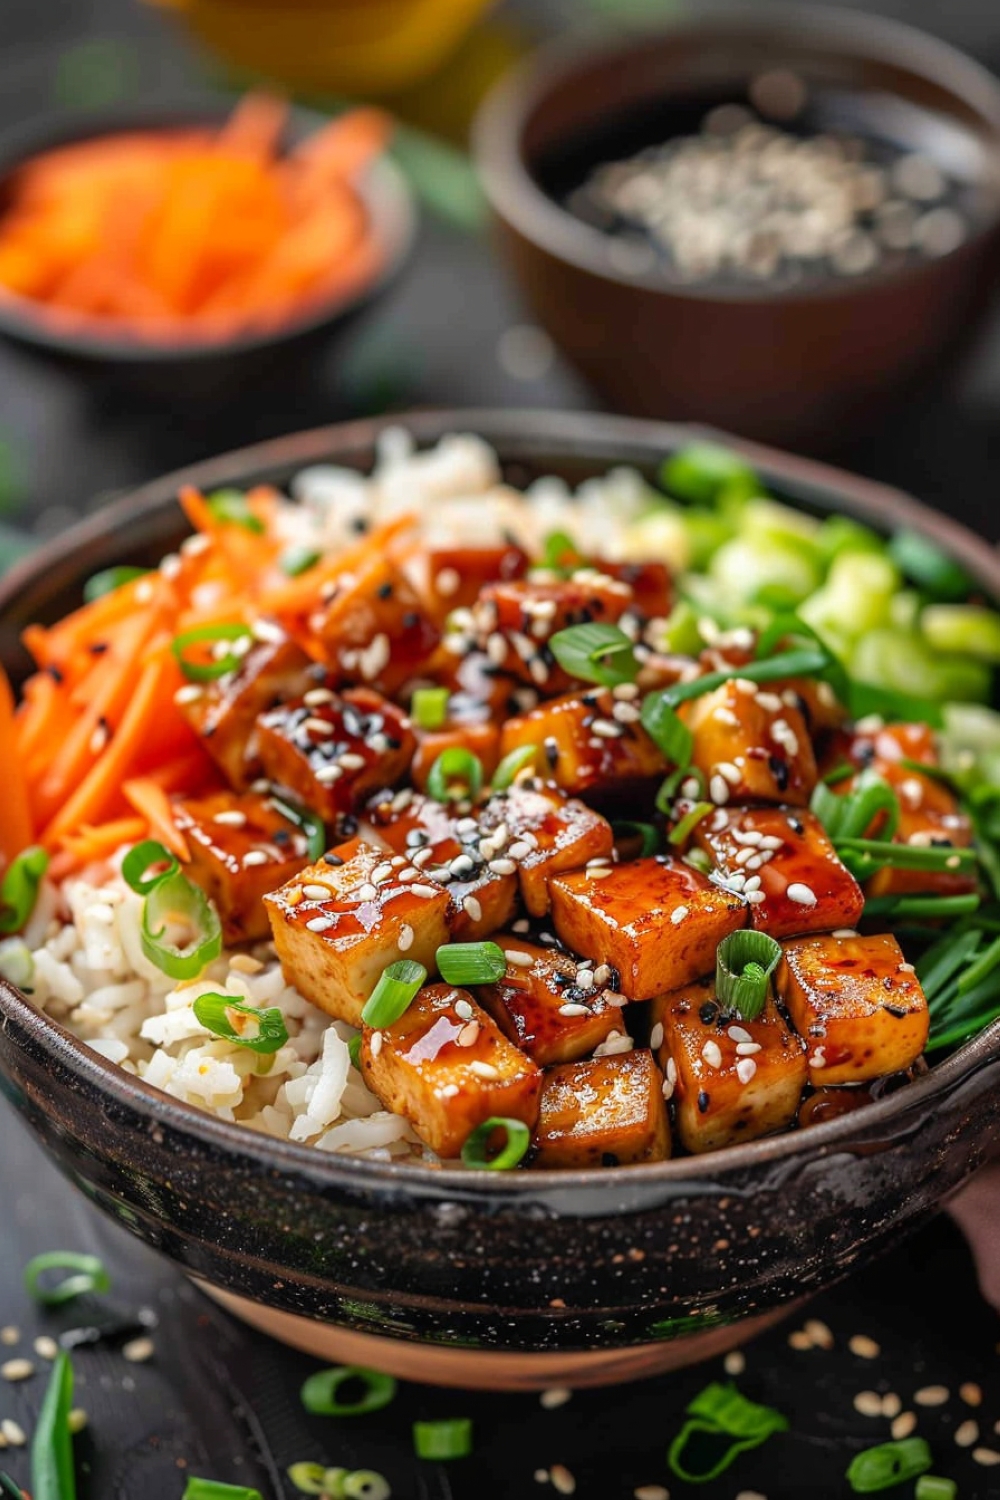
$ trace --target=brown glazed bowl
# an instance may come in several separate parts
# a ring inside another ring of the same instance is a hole
[[[627,1378],[741,1341],[758,1320],[835,1281],[927,1220],[992,1153],[1000,1124],[1000,1020],[914,1083],[856,1112],[814,1127],[702,1156],[622,1169],[485,1173],[354,1161],[252,1133],[161,1094],[95,1054],[6,984],[0,986],[0,1089],[71,1181],[136,1235],[239,1304],[248,1319],[316,1352],[445,1383],[526,1386]],[[83,522],[13,569],[0,584],[0,654],[15,677],[25,669],[17,634],[26,621],[51,620],[79,602],[81,580],[112,563],[153,563],[186,533],[175,495],[182,482],[209,488],[287,482],[299,468],[322,461],[368,468],[381,421],[317,430],[253,447],[151,484]],[[632,464],[652,476],[663,456],[694,435],[680,426],[580,414],[462,412],[416,414],[405,423],[423,445],[453,430],[480,432],[494,445],[513,484],[554,472],[574,484],[615,464]],[[928,534],[963,563],[989,596],[1000,601],[1000,559],[986,543],[892,490],[745,443],[741,449],[779,495],[816,513],[845,512],[887,532],[902,523]]]
[[[474,134],[475,153],[501,247],[532,310],[565,354],[613,408],[639,415],[693,418],[766,441],[824,449],[844,427],[868,423],[955,349],[977,323],[1000,271],[1000,85],[971,59],[905,25],[849,12],[762,3],[739,9],[700,4],[661,30],[604,31],[584,42],[555,43],[505,78],[481,108]],[[950,254],[882,274],[774,292],[762,287],[669,284],[655,269],[633,275],[621,270],[612,239],[556,202],[557,184],[578,182],[586,168],[662,139],[655,122],[666,110],[745,100],[752,77],[778,68],[792,70],[809,85],[819,125],[866,131],[866,121],[905,150],[920,150],[964,177],[979,206],[975,230]]]

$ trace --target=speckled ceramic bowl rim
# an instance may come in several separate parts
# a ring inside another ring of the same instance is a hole
[[[643,48],[644,39],[683,36],[695,40],[725,33],[726,28],[766,30],[784,26],[792,36],[853,50],[858,57],[890,62],[930,78],[974,109],[993,136],[993,172],[1000,176],[1000,83],[985,67],[952,46],[901,21],[821,6],[774,3],[735,4],[730,0],[702,0],[694,12],[623,30],[592,26],[568,39],[555,39],[506,74],[486,98],[473,123],[473,150],[484,189],[495,210],[523,237],[553,257],[619,286],[684,301],[766,306],[769,301],[822,302],[845,299],[915,279],[938,261],[906,265],[888,274],[788,288],[770,294],[766,287],[672,284],[654,271],[630,275],[617,270],[607,257],[608,237],[566,210],[539,186],[525,164],[522,145],[524,126],[547,96],[587,63],[605,56],[611,61]],[[991,213],[985,214],[973,234],[939,260],[948,261],[972,251],[995,233],[1000,219],[1000,197]]]
[[[382,155],[359,177],[355,188],[368,213],[383,259],[362,284],[309,303],[305,310],[274,327],[221,338],[181,338],[177,342],[116,336],[113,319],[99,326],[61,329],[33,310],[32,299],[0,297],[0,332],[37,346],[98,362],[177,364],[183,361],[233,356],[277,347],[365,306],[396,278],[409,257],[416,237],[416,210],[406,178],[392,160]],[[49,113],[0,133],[0,185],[21,165],[50,149],[134,130],[167,131],[222,123],[232,112],[233,102],[212,98],[110,107],[98,111]],[[290,109],[286,138],[294,143],[329,123],[329,116],[297,107]]]
[[[339,455],[372,449],[380,431],[402,425],[423,445],[448,433],[475,432],[494,444],[503,462],[557,454],[606,464],[647,461],[695,437],[709,435],[742,453],[767,480],[795,493],[800,503],[830,510],[833,504],[885,530],[904,525],[919,529],[962,562],[989,594],[1000,601],[1000,554],[960,524],[889,487],[703,428],[586,413],[472,410],[419,412],[325,427],[258,444],[186,468],[140,488],[79,523],[12,568],[0,582],[0,619],[35,580],[59,567],[65,569],[84,548],[117,533],[128,537],[143,521],[176,505],[177,491],[186,484],[206,488],[239,483],[258,473],[338,461]],[[319,1151],[314,1147],[264,1135],[177,1100],[121,1070],[35,1008],[15,987],[0,979],[0,1026],[14,1019],[70,1071],[123,1107],[214,1146],[223,1154],[259,1156],[261,1167],[299,1171],[321,1185],[363,1188],[366,1182],[403,1191],[484,1189],[496,1199],[536,1196],[541,1190],[595,1190],[613,1200],[624,1175],[665,1186],[726,1177],[727,1169],[806,1157],[830,1157],[870,1129],[887,1129],[917,1102],[932,1110],[957,1085],[1000,1055],[1000,1019],[912,1084],[862,1109],[818,1125],[697,1156],[607,1170],[543,1170],[493,1174],[411,1163],[383,1163]],[[178,507],[178,534],[185,523]]]

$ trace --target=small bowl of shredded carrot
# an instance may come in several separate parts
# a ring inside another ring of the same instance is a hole
[[[392,120],[377,108],[358,108],[331,120],[294,109],[269,95],[250,94],[226,113],[217,106],[152,117],[136,112],[46,125],[0,144],[0,330],[26,344],[79,361],[119,364],[133,377],[142,365],[172,368],[186,361],[265,351],[328,329],[369,300],[403,262],[413,237],[413,210],[406,184],[385,155]]]

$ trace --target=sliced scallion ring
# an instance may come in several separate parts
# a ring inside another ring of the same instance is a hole
[[[702,801],[694,804],[672,829],[668,835],[669,841],[672,845],[680,845],[684,843],[698,824],[710,813],[715,810],[714,804]]]
[[[474,1129],[467,1138],[461,1150],[461,1160],[466,1166],[494,1171],[510,1170],[518,1166],[530,1146],[531,1132],[525,1123],[517,1119],[502,1117],[491,1117]],[[491,1150],[491,1144],[496,1131],[503,1131],[505,1136],[504,1143],[496,1153]]]
[[[256,1008],[228,995],[209,991],[197,997],[192,1007],[196,1019],[213,1034],[257,1054],[266,1055],[274,1053],[288,1042],[288,1032],[283,1013],[276,1007]]]
[[[492,790],[498,792],[507,790],[514,782],[521,771],[534,766],[541,751],[538,745],[523,745],[507,753],[499,763],[492,779]]]
[[[48,852],[40,846],[30,846],[15,857],[5,872],[0,887],[0,932],[9,933],[18,932],[24,927],[34,910],[41,882],[48,868],[50,860]]]
[[[319,1495],[330,1492],[326,1484],[326,1476],[329,1471],[321,1464],[309,1462],[298,1462],[289,1467],[287,1471],[288,1479],[300,1494]]]
[[[235,670],[240,665],[242,654],[232,649],[212,659],[192,660],[188,653],[193,646],[205,647],[214,646],[227,641],[234,642],[253,639],[251,629],[245,624],[217,623],[196,628],[180,634],[172,640],[171,649],[185,677],[191,682],[206,682],[213,681]]]
[[[436,960],[439,972],[446,983],[461,986],[498,983],[506,973],[507,960],[503,949],[494,942],[479,942],[446,944],[437,949]]]
[[[467,1457],[472,1451],[472,1420],[467,1418],[455,1418],[446,1420],[415,1422],[413,1426],[414,1449],[418,1458],[431,1461],[447,1461]]]
[[[427,970],[421,963],[406,959],[396,961],[385,968],[363,1009],[361,1018],[364,1024],[375,1029],[390,1026],[402,1016],[427,979]]]
[[[580,680],[610,687],[634,681],[638,671],[633,642],[619,627],[610,624],[589,623],[568,627],[554,634],[548,644],[556,660],[567,674]]]
[[[139,894],[146,895],[161,881],[175,874],[180,869],[178,859],[157,840],[144,840],[130,849],[122,861],[121,872],[130,889]]]
[[[143,568],[120,565],[99,572],[88,578],[83,587],[83,598],[86,603],[91,603],[135,580],[147,575],[149,570]]]
[[[178,871],[155,884],[146,897],[141,922],[141,946],[146,957],[159,969],[174,979],[195,979],[222,950],[222,931],[218,916],[202,891]],[[166,936],[171,922],[180,924],[192,930],[190,940],[181,946]]]
[[[483,786],[484,776],[482,763],[477,756],[464,747],[449,747],[440,754],[431,766],[427,779],[427,791],[436,801],[445,802],[463,799],[466,795],[474,800]]]
[[[933,1465],[931,1451],[925,1438],[913,1437],[880,1444],[857,1453],[847,1469],[846,1478],[854,1493],[874,1493],[893,1487],[927,1472]]]
[[[447,720],[448,706],[450,694],[446,687],[428,687],[415,689],[411,702],[411,714],[417,725],[424,730],[433,731],[441,728]]]
[[[718,946],[716,957],[716,996],[725,1010],[737,1012],[743,1019],[753,1021],[763,1012],[768,996],[770,979],[782,957],[782,945],[766,933],[748,927],[729,934]]]
[[[318,815],[286,798],[271,795],[271,803],[286,819],[300,829],[306,838],[309,857],[313,862],[320,860],[326,851],[327,843],[325,825]]]
[[[341,1366],[328,1368],[317,1372],[306,1380],[301,1388],[300,1398],[306,1410],[315,1415],[340,1416],[356,1416],[380,1410],[390,1404],[396,1395],[397,1383],[392,1376],[357,1366]],[[339,1394],[343,1387],[355,1381],[360,1388],[360,1393],[354,1401],[343,1400]]]
[[[384,1476],[376,1471],[366,1470],[357,1470],[346,1473],[340,1482],[343,1500],[390,1500],[391,1488]]]
[[[83,1294],[108,1291],[111,1283],[106,1267],[98,1257],[89,1254],[58,1250],[35,1255],[25,1267],[23,1274],[25,1289],[32,1298],[43,1305],[52,1307],[64,1304]],[[42,1278],[50,1271],[64,1271],[72,1273],[54,1284],[43,1284]]]
[[[254,534],[263,534],[265,530],[264,522],[253,512],[244,493],[235,489],[223,489],[206,496],[206,504],[213,517],[218,521],[236,525]]]
[[[680,719],[664,693],[650,693],[643,701],[640,713],[643,727],[668,761],[678,766],[687,764],[693,748],[693,736],[691,731]]]

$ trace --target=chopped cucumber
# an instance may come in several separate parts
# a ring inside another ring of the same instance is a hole
[[[853,676],[866,683],[943,702],[955,699],[971,702],[982,702],[990,697],[991,676],[987,666],[962,655],[937,655],[917,635],[890,628],[869,630],[857,642],[848,664]]]
[[[921,617],[921,628],[929,644],[939,651],[966,653],[980,661],[1000,665],[1000,615],[985,607],[965,604],[936,604],[926,607]]]
[[[752,469],[728,449],[712,443],[696,442],[680,450],[665,461],[661,467],[660,480],[665,490],[676,498],[698,505],[715,504],[725,495],[728,499],[747,498],[763,493],[763,485]]]
[[[755,601],[763,590],[782,590],[782,608],[793,606],[806,599],[820,584],[819,568],[797,545],[782,543],[767,535],[755,536],[744,534],[726,543],[715,553],[709,566],[709,575],[732,601]]]

